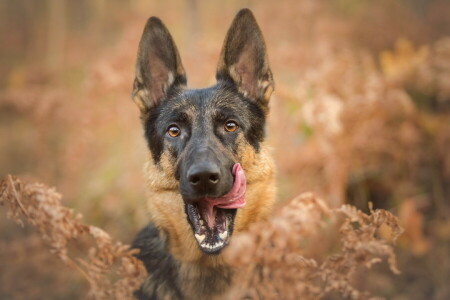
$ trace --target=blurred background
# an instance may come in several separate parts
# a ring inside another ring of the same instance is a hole
[[[335,207],[348,202],[367,212],[369,200],[378,208],[388,209],[397,215],[406,231],[401,237],[396,248],[401,275],[393,275],[383,264],[359,280],[359,286],[377,295],[391,299],[450,299],[450,83],[450,2],[445,0],[283,0],[211,1],[189,0],[152,1],[146,0],[41,0],[1,0],[0,6],[0,177],[11,174],[53,186],[63,195],[64,204],[83,214],[86,223],[99,226],[121,241],[129,243],[136,232],[146,224],[145,203],[145,184],[142,167],[148,155],[137,108],[130,98],[138,42],[147,18],[154,15],[161,18],[174,37],[188,76],[188,87],[195,88],[213,84],[216,65],[225,34],[236,12],[243,7],[251,7],[264,34],[277,89],[272,98],[268,135],[278,167],[279,202],[284,202],[305,191],[313,191]],[[0,207],[0,299],[83,299],[88,286],[80,275],[55,259],[31,227],[21,228],[5,218],[7,209]]]

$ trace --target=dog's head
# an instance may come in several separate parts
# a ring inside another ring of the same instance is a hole
[[[226,36],[219,60],[216,76],[217,82],[213,87],[194,90],[186,89],[187,80],[181,60],[173,39],[164,24],[157,18],[153,17],[149,19],[145,27],[139,46],[133,90],[133,99],[140,108],[147,141],[155,165],[160,164],[164,156],[172,170],[184,202],[186,215],[201,250],[207,253],[218,253],[228,242],[231,237],[236,210],[245,205],[245,173],[240,164],[238,152],[244,150],[243,145],[248,145],[257,153],[264,138],[265,121],[268,110],[268,101],[274,85],[267,58],[266,49],[262,34],[251,11],[243,8],[236,16]]]

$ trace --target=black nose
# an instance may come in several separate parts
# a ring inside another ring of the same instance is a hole
[[[190,167],[187,173],[187,178],[189,183],[194,189],[205,190],[205,191],[212,190],[216,187],[220,180],[220,168],[216,164],[208,162],[204,162],[202,163],[198,163]]]

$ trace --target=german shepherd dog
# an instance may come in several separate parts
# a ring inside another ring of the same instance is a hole
[[[148,209],[151,223],[139,233],[132,246],[141,250],[137,257],[143,261],[149,274],[141,289],[134,294],[139,299],[210,299],[223,298],[232,283],[233,271],[224,261],[221,250],[229,244],[233,235],[247,229],[251,223],[268,218],[275,199],[274,166],[265,141],[265,127],[269,99],[274,88],[272,73],[269,67],[264,39],[251,11],[243,8],[236,16],[226,36],[220,56],[216,74],[217,83],[210,87],[194,90],[186,88],[187,79],[177,48],[168,30],[158,18],[152,17],[147,22],[139,45],[132,96],[139,109],[150,154],[145,170],[148,181]]]

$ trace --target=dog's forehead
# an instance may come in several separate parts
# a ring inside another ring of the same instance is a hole
[[[227,112],[238,111],[242,114],[243,103],[239,96],[235,93],[221,87],[213,86],[208,88],[200,89],[184,90],[178,93],[176,97],[174,97],[168,101],[165,111],[174,114],[184,114],[192,118],[196,116],[207,117],[212,117],[223,112]]]
[[[216,110],[224,108],[238,108],[239,103],[241,103],[240,99],[237,94],[232,92],[227,89],[220,86],[213,86],[208,88],[192,90],[186,90],[183,95],[187,102],[191,104],[194,108],[202,110],[205,113]]]

